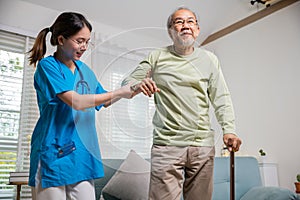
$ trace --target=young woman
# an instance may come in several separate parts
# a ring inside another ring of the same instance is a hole
[[[128,85],[112,92],[105,91],[90,68],[84,63],[79,60],[86,50],[89,44],[92,26],[82,14],[70,12],[60,14],[51,27],[41,30],[37,37],[34,45],[30,52],[29,62],[37,67],[34,77],[34,86],[36,91],[40,115],[32,136],[31,149],[29,186],[32,186],[32,195],[34,200],[59,200],[74,199],[78,200],[95,199],[93,179],[103,177],[104,175],[95,125],[95,110],[99,110],[103,106],[108,106],[122,98],[131,98],[134,94]],[[50,41],[53,46],[57,46],[56,53],[43,59],[46,51],[46,35],[51,32],[51,37]]]

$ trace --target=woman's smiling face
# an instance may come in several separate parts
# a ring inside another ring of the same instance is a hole
[[[79,31],[79,32],[72,36],[66,39],[65,37],[64,40],[62,47],[63,52],[72,60],[79,60],[83,54],[87,49],[89,42],[91,33],[89,29],[85,26]]]

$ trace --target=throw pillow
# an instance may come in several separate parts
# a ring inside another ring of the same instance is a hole
[[[126,158],[114,175],[105,186],[102,191],[104,199],[108,199],[137,200],[148,200],[148,194],[150,178],[150,163],[138,155],[135,151],[131,150]]]
[[[240,200],[283,200],[300,200],[300,197],[295,193],[287,189],[278,187],[273,187],[269,186],[267,187],[255,187],[249,190]]]

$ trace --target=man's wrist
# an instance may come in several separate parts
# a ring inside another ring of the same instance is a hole
[[[136,92],[138,88],[138,84],[134,84],[136,85],[131,85],[130,88],[133,92]]]

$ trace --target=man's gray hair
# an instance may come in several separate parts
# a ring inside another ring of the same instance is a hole
[[[194,11],[193,11],[190,9],[186,7],[180,7],[178,8],[168,17],[167,24],[167,28],[170,29],[173,24],[173,17],[175,13],[176,12],[180,10],[187,10],[193,13],[194,16],[197,21],[197,16]]]

